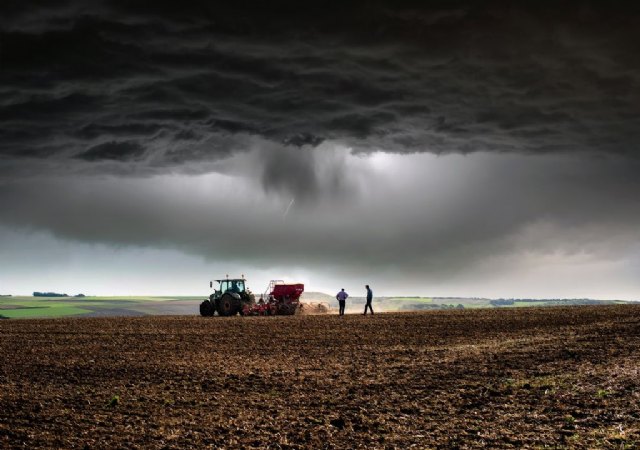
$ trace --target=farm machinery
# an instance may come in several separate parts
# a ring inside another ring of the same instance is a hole
[[[200,314],[205,317],[212,316],[217,312],[219,316],[232,316],[237,314],[246,315],[293,315],[301,309],[300,297],[304,290],[304,284],[287,284],[280,280],[272,280],[266,290],[256,303],[255,295],[246,287],[246,281],[245,277],[238,279],[229,279],[215,280],[219,285],[209,297],[200,304]],[[209,286],[213,288],[213,282],[210,282]]]

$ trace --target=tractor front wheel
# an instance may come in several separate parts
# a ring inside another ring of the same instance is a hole
[[[215,307],[213,303],[208,300],[204,300],[200,305],[200,312],[201,316],[208,317],[213,316],[215,311]]]

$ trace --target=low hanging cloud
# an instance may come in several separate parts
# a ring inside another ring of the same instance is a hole
[[[309,205],[291,204],[291,197],[264,194],[259,178],[216,175],[165,175],[142,179],[110,177],[29,180],[5,185],[0,190],[0,203],[4,205],[4,223],[22,227],[49,230],[59,237],[86,242],[176,249],[215,260],[249,260],[261,267],[277,264],[316,267],[329,266],[347,271],[358,267],[375,272],[391,265],[397,270],[418,271],[442,276],[482,266],[490,258],[527,254],[586,254],[598,259],[626,255],[629,244],[640,241],[636,224],[640,219],[639,197],[628,194],[640,192],[640,182],[633,174],[640,168],[623,160],[595,161],[582,165],[579,174],[574,169],[577,157],[534,158],[530,156],[494,156],[486,154],[477,156],[438,158],[430,155],[362,157],[346,155],[342,162],[358,195],[347,202],[325,195]],[[330,172],[316,182],[325,187],[331,183]]]

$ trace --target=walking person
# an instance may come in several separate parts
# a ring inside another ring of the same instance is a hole
[[[367,294],[366,295],[366,303],[364,311],[364,315],[368,314],[367,313],[367,309],[368,307],[370,311],[373,316],[374,312],[372,308],[372,301],[373,295],[372,290],[371,290],[369,285],[366,285]]]
[[[336,296],[337,301],[338,299],[339,305],[339,315],[342,316],[344,315],[345,306],[348,295],[343,288]]]

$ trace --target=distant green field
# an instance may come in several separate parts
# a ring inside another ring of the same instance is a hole
[[[505,305],[501,307],[535,307],[552,306],[569,305],[592,304],[625,304],[630,302],[619,300],[595,300],[588,302],[581,302],[578,300],[568,300],[564,301],[560,300],[534,301],[525,301],[517,300],[511,305]]]
[[[533,301],[534,300],[521,300],[515,299],[509,304],[503,304],[497,303],[488,298],[473,298],[405,297],[382,297],[378,298],[374,298],[374,310],[377,305],[381,310],[388,311],[400,311],[421,310],[444,309],[457,308],[460,304],[465,309],[488,308],[504,308],[539,307],[581,305],[609,304],[628,303],[624,301],[616,300],[569,299],[553,299]],[[354,300],[358,305],[365,301],[360,298]]]
[[[176,314],[196,314],[198,310],[197,306],[202,299],[201,297],[178,296],[174,297],[121,296],[105,297],[37,297],[18,296],[14,297],[0,297],[0,317],[12,319],[27,318],[50,318],[72,316],[120,316],[143,315]]]
[[[433,299],[431,298],[419,297],[388,297],[390,298],[385,298],[385,300],[396,302],[421,303],[433,303]]]
[[[11,310],[0,310],[3,316],[11,319],[16,318],[57,317],[62,317],[88,313],[89,311],[87,310],[70,306],[57,305],[49,308],[27,308]]]
[[[542,302],[522,301],[515,301],[513,305],[511,306],[516,307],[529,307],[542,306],[546,306],[548,302]]]

